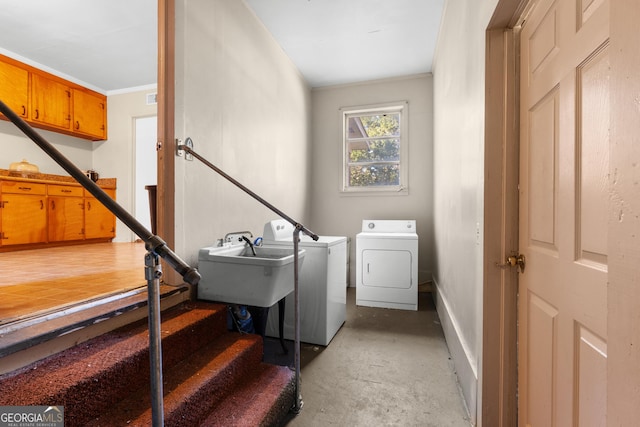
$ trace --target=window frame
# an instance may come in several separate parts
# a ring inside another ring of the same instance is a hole
[[[408,101],[398,101],[388,103],[340,108],[340,117],[342,121],[342,172],[341,187],[340,191],[342,195],[408,195],[408,156],[409,146],[408,123]],[[348,128],[348,121],[350,117],[381,113],[400,113],[399,160],[397,161],[399,168],[399,183],[395,185],[353,186],[349,186],[349,149]]]

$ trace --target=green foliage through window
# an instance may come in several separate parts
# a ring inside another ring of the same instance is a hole
[[[346,125],[345,134],[347,187],[400,186],[401,115],[400,111],[381,112],[345,115]]]

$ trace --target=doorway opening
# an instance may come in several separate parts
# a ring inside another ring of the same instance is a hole
[[[134,196],[134,215],[137,220],[149,230],[154,231],[156,225],[152,223],[152,215],[150,200],[155,200],[155,192],[157,184],[157,156],[156,152],[157,130],[157,116],[134,118],[134,176],[132,193]],[[133,234],[133,241],[137,239]]]

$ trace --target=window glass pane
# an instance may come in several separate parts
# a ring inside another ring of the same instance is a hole
[[[373,137],[400,136],[400,113],[382,113],[380,114],[375,114],[349,117],[347,125],[347,139]]]
[[[349,186],[359,187],[364,186],[376,186],[399,185],[399,164],[394,164],[382,163],[380,164],[373,164],[353,166],[349,166],[348,172],[349,174]]]
[[[405,132],[407,124],[404,116],[406,103],[390,104],[385,106],[354,107],[350,110],[343,109],[344,128],[343,143],[344,152],[343,167],[343,191],[347,192],[351,191],[360,192],[373,191],[377,192],[392,191],[398,192],[404,190],[406,177],[406,139]]]
[[[348,143],[348,158],[349,163],[382,161],[398,161],[400,157],[400,151],[399,149],[400,143],[399,139],[380,139],[378,140],[367,140],[352,142]]]

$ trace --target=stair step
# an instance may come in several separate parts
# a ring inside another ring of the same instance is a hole
[[[256,335],[242,335],[235,333],[228,333],[165,372],[163,377],[164,405],[164,414],[165,424],[169,426],[197,426],[211,410],[211,406],[222,400],[237,387],[237,383],[245,376],[253,376],[255,371],[260,367],[262,355],[262,339]],[[128,395],[122,397],[122,401],[96,419],[85,425],[90,426],[149,426],[152,420],[150,391],[148,386],[139,389]]]
[[[0,377],[0,405],[65,405],[65,417],[68,421],[67,425],[80,425],[106,410],[131,390],[142,386],[149,381],[149,347],[147,319],[100,336],[19,370]],[[162,313],[162,332],[163,366],[167,369],[184,359],[226,332],[226,305],[196,302],[183,304]]]
[[[93,325],[134,310],[148,306],[146,288],[142,288],[121,295],[111,296],[81,303],[57,311],[40,314],[35,316],[0,325],[0,358],[10,355],[64,335],[76,330]],[[163,299],[188,290],[187,286],[177,287],[162,285],[160,289],[160,298]]]
[[[243,334],[227,331],[227,307],[220,303],[198,302],[185,302],[162,313],[163,393],[164,418],[166,426],[266,426],[277,425],[285,419],[294,402],[294,375],[290,368],[271,365],[263,363],[263,340],[259,335]],[[0,376],[0,406],[64,406],[66,426],[150,426],[152,422],[148,327],[146,319],[105,334],[15,371]]]
[[[270,426],[279,425],[293,406],[295,402],[295,392],[294,373],[289,367],[262,364],[256,373],[225,398],[209,415],[200,425],[209,427],[220,426]]]

